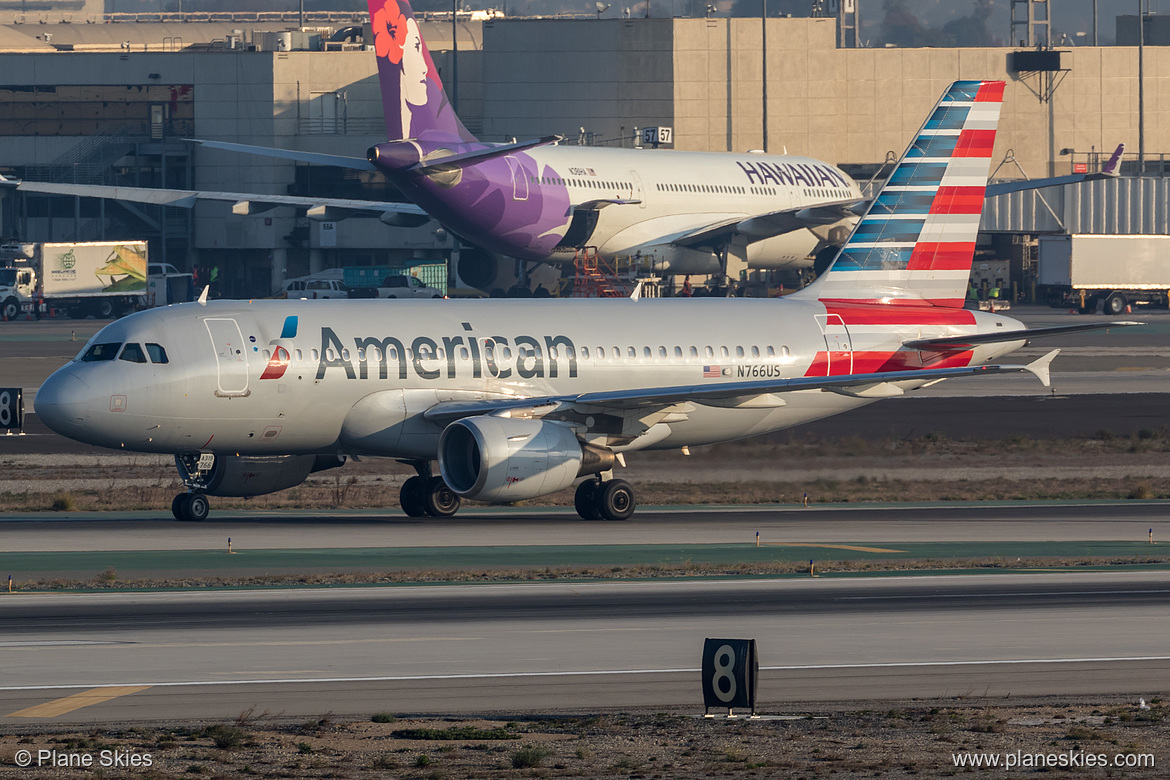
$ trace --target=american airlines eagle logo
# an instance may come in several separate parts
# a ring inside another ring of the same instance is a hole
[[[260,378],[261,380],[268,379],[277,379],[282,377],[286,371],[290,361],[290,354],[287,349],[282,346],[276,346],[271,357]]]

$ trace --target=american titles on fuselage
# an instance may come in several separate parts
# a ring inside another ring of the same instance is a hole
[[[315,379],[324,379],[329,369],[338,369],[349,379],[389,378],[394,364],[398,379],[407,379],[411,370],[418,378],[429,380],[456,378],[459,359],[470,362],[471,378],[509,379],[514,374],[521,379],[556,378],[565,370],[570,379],[578,376],[576,348],[572,340],[563,335],[547,335],[539,337],[527,335],[477,337],[472,335],[443,336],[437,340],[428,336],[417,336],[408,343],[394,336],[362,336],[353,338],[356,354],[352,355],[332,328],[321,327],[321,349]],[[470,331],[470,326],[464,322],[464,328]]]

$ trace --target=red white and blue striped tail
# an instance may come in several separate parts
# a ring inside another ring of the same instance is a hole
[[[957,81],[946,91],[826,273],[807,289],[807,295],[821,300],[962,307],[967,289],[1005,83],[1001,81]]]

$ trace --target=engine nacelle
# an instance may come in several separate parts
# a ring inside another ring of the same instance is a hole
[[[507,503],[553,493],[570,485],[578,476],[603,471],[612,467],[614,456],[610,450],[581,443],[569,427],[552,422],[484,416],[477,416],[456,421],[447,426],[440,438],[438,456],[440,471],[448,487],[462,497],[496,503]]]
[[[275,492],[301,484],[310,473],[343,465],[345,459],[334,456],[308,455],[252,456],[217,455],[211,470],[202,475],[204,486],[201,490],[209,495],[228,497],[247,497]]]

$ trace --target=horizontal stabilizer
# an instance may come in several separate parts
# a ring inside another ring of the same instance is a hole
[[[450,172],[491,159],[512,154],[516,152],[557,142],[563,139],[559,134],[536,139],[466,152],[443,157],[431,162],[423,162],[412,166],[409,170],[414,173],[429,174]]]
[[[971,335],[928,339],[921,339],[904,342],[903,346],[918,350],[939,349],[961,349],[981,344],[1000,343],[1024,340],[1074,332],[1120,327],[1139,326],[1145,323],[1126,321],[1095,323],[1017,330],[1002,331]]]

